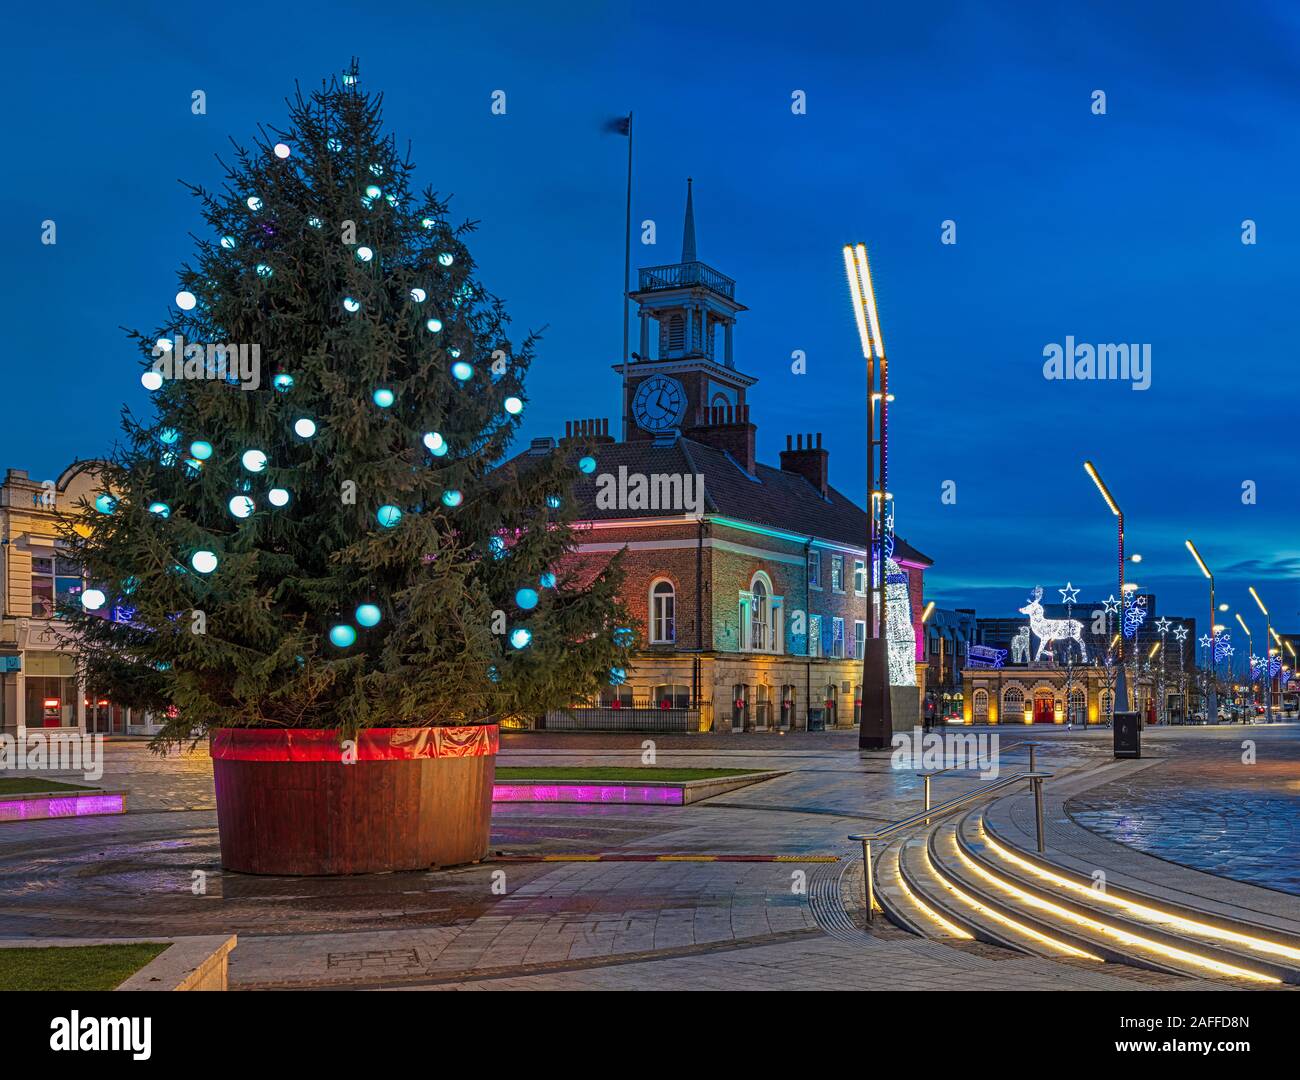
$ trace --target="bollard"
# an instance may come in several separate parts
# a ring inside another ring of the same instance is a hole
[[[875,904],[874,898],[873,871],[871,849],[871,843],[869,839],[862,840],[863,848],[864,876],[866,903],[866,916],[868,924],[872,924]]]
[[[924,810],[928,812],[931,808],[931,776],[928,774],[923,777],[924,785]],[[929,820],[927,817],[926,824],[929,825]]]
[[[1045,851],[1044,840],[1044,828],[1042,798],[1042,777],[1034,775],[1031,779],[1034,794],[1037,837],[1037,849],[1040,854]]]

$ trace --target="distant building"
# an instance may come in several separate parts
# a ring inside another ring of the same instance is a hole
[[[640,346],[623,379],[626,436],[617,442],[604,420],[571,421],[560,444],[541,438],[506,467],[523,465],[529,456],[588,447],[596,465],[576,486],[582,540],[570,564],[595,569],[623,550],[626,573],[625,597],[645,642],[621,684],[608,686],[599,702],[577,702],[544,718],[549,729],[770,731],[853,725],[861,703],[862,649],[867,630],[868,514],[830,483],[829,454],[820,433],[788,436],[777,467],[757,462],[748,392],[757,380],[734,367],[733,326],[740,311],[733,280],[697,259],[692,197],[688,191],[682,262],[640,270],[636,292]],[[896,537],[888,574],[889,628],[899,684],[917,685],[917,715],[925,676],[921,610],[927,557]]]
[[[1052,622],[1069,619],[1079,623],[1080,640],[1051,636],[1052,629],[1023,615],[976,618],[976,651],[968,650],[961,678],[966,723],[1107,723],[1114,711],[1121,622],[1116,603],[1108,616],[1105,602],[1082,601],[1071,604],[1043,603],[1040,618]],[[1197,640],[1195,618],[1158,616],[1154,594],[1140,594],[1140,607],[1147,613],[1133,635],[1122,638],[1126,678],[1137,708],[1148,716],[1179,723],[1199,705],[1200,686],[1196,677]]]
[[[962,695],[961,681],[969,644],[978,643],[978,626],[974,609],[944,609],[936,607],[925,622],[925,683],[928,692],[933,692],[942,717],[954,711],[960,714]]]
[[[81,569],[63,555],[59,521],[75,511],[81,497],[93,498],[98,489],[95,462],[74,463],[55,481],[34,482],[24,470],[9,469],[0,488],[0,732],[15,735],[32,729],[54,729],[92,733],[152,733],[157,730],[147,715],[117,705],[84,685],[75,657],[63,641],[57,611],[61,605],[76,601],[86,586]]]

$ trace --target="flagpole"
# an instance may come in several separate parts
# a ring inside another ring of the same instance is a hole
[[[629,353],[629,323],[630,259],[633,147],[633,114],[630,110],[627,118],[628,130],[628,161],[626,195],[624,287],[623,294],[623,354],[622,377],[622,440],[627,441],[629,434],[627,404],[627,384]]]

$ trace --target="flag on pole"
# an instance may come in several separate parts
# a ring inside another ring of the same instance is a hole
[[[618,134],[625,136],[630,136],[631,126],[631,115],[607,119],[602,129],[607,133]]]

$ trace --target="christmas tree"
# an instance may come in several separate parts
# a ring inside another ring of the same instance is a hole
[[[182,741],[213,727],[357,728],[471,723],[564,705],[621,676],[633,635],[618,602],[619,565],[579,581],[563,570],[563,556],[574,546],[569,485],[596,464],[590,449],[569,443],[519,469],[498,469],[518,425],[536,337],[511,342],[504,305],[480,285],[465,241],[473,224],[450,225],[447,204],[431,191],[414,192],[413,164],[381,129],[381,97],[362,92],[356,65],[309,96],[294,95],[287,128],[260,131],[252,150],[237,146],[222,191],[193,187],[211,232],[179,274],[180,290],[164,327],[134,336],[144,354],[142,382],[153,393],[154,417],[123,412],[124,439],[104,465],[103,491],[67,539],[89,582],[79,606],[66,614],[92,690],[166,717],[159,745]]]

